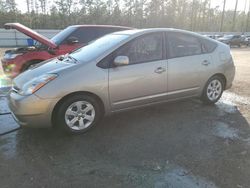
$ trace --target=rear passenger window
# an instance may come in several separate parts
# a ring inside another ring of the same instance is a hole
[[[191,35],[173,32],[174,33],[168,33],[168,37],[167,41],[168,45],[168,54],[169,58],[173,58],[180,57],[196,55],[202,54],[202,46],[198,38],[195,37]]]
[[[203,47],[203,52],[206,53],[212,53],[215,49],[217,46],[216,42],[211,41],[206,39],[201,39]]]

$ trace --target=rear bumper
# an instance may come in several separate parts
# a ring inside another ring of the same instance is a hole
[[[233,63],[229,63],[231,64],[227,67],[226,66],[225,73],[224,72],[226,79],[227,80],[225,89],[228,89],[232,87],[233,81],[235,77],[235,67]]]
[[[40,98],[35,95],[26,96],[22,96],[12,91],[11,91],[8,96],[8,105],[14,118],[20,126],[25,127],[31,127],[35,128],[50,127],[52,126],[52,114],[54,107],[57,102],[57,100],[53,99],[46,100]]]

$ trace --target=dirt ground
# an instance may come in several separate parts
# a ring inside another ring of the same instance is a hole
[[[248,48],[242,48],[241,50],[237,49],[232,49],[232,52],[233,56],[236,66],[236,76],[234,81],[234,85],[231,90],[231,91],[241,95],[248,96],[249,98],[250,92],[250,53],[250,49]]]
[[[80,187],[105,187],[178,188],[250,188],[250,182],[250,71],[250,48],[235,49],[232,52],[237,70],[235,80],[232,88],[224,93],[222,98],[215,106],[205,106],[198,100],[194,99],[158,105],[122,113],[106,118],[94,129],[86,134],[77,136],[67,136],[51,129],[22,129],[0,137],[0,187]],[[0,124],[9,124],[13,121],[10,115],[0,116]]]

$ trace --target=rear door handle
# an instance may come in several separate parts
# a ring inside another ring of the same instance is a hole
[[[162,67],[158,67],[155,71],[155,73],[161,74],[162,73],[166,71],[166,69]]]
[[[201,64],[206,66],[210,64],[211,63],[207,60],[205,60],[202,62],[203,63]]]

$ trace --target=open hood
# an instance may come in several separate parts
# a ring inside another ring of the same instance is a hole
[[[5,29],[15,29],[24,34],[41,43],[51,48],[56,48],[57,46],[54,42],[42,35],[41,35],[33,30],[21,24],[17,23],[6,23],[4,26]]]

